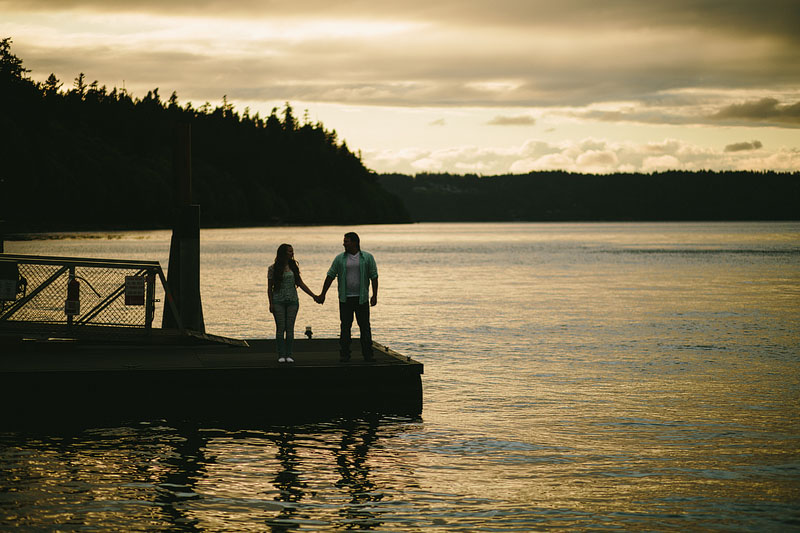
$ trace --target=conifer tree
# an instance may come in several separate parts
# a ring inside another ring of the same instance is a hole
[[[11,52],[12,38],[4,38],[0,40],[0,76],[21,79],[26,79],[26,73],[31,71],[22,67],[23,61],[12,53]]]
[[[85,75],[82,71],[75,79],[73,83],[73,89],[72,93],[76,95],[81,99],[84,99],[87,89],[87,85],[85,79]]]
[[[63,85],[53,72],[51,73],[47,79],[43,84],[42,87],[46,95],[50,95],[57,94],[62,86]]]

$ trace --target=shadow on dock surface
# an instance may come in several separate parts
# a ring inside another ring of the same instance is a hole
[[[56,421],[92,419],[98,421],[147,418],[173,418],[266,423],[365,413],[418,416],[422,413],[422,364],[374,342],[375,362],[364,362],[356,348],[350,362],[339,362],[337,339],[296,339],[293,364],[278,363],[273,339],[249,339],[245,346],[216,343],[175,346],[85,343],[77,341],[25,341],[3,344],[0,359],[0,397],[5,407],[4,421],[10,424],[49,420]]]

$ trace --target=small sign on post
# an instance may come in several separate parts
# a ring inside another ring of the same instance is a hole
[[[142,276],[125,276],[125,306],[145,306],[145,278]]]

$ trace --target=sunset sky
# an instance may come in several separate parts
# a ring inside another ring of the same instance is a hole
[[[670,169],[747,169],[800,170],[800,3],[796,0],[616,0],[409,0],[405,1],[253,0],[0,0],[0,36],[13,38],[12,52],[22,58],[33,79],[43,81],[52,71],[69,89],[80,72],[110,89],[123,86],[137,98],[156,88],[165,99],[175,90],[181,103],[220,105],[224,94],[239,112],[266,114],[289,101],[301,118],[304,112],[339,134],[373,171],[415,173],[423,171],[492,174],[556,168],[579,172],[650,171]]]

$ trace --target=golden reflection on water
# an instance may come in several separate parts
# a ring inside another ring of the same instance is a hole
[[[379,305],[372,310],[375,339],[425,363],[423,420],[342,421],[291,428],[236,429],[157,426],[82,435],[56,442],[19,442],[11,460],[6,450],[3,462],[24,502],[15,509],[33,523],[55,524],[148,521],[158,527],[224,531],[330,529],[477,530],[489,522],[500,530],[549,528],[696,529],[731,528],[778,529],[787,524],[800,491],[797,470],[800,405],[800,231],[797,224],[563,224],[433,225],[358,227],[364,248],[375,253],[381,274]],[[264,271],[281,241],[293,244],[307,283],[317,290],[334,254],[340,252],[342,228],[273,228],[203,231],[203,296],[209,332],[245,337],[272,335],[265,307]],[[114,256],[166,260],[167,233],[143,239],[45,243],[66,255]],[[311,324],[318,336],[335,336],[339,326],[334,305],[318,306],[302,299],[298,327]],[[242,406],[270,412],[281,406]]]
[[[380,520],[370,509],[371,504],[380,502],[385,495],[373,479],[372,468],[390,468],[378,459],[368,459],[372,447],[377,441],[378,423],[352,421],[330,429],[321,435],[306,435],[286,429],[273,433],[235,437],[211,436],[205,446],[205,454],[214,459],[204,468],[204,474],[192,488],[203,496],[202,500],[186,502],[185,511],[201,528],[228,529],[239,523],[244,531],[253,521],[265,523],[275,529],[292,526],[326,526],[356,522],[362,527],[380,525]]]

